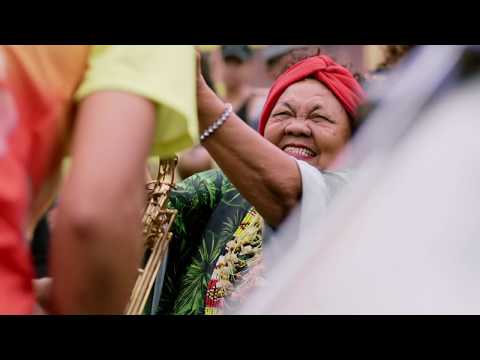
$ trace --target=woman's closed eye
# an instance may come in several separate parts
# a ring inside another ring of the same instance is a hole
[[[326,121],[333,124],[335,123],[335,121],[331,119],[331,118],[321,114],[315,113],[313,114],[311,114],[310,117],[313,121],[317,122]]]
[[[277,117],[290,117],[294,115],[290,112],[291,111],[286,110],[282,110],[277,112],[272,116]]]

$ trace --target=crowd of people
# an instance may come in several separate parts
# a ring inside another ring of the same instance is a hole
[[[0,46],[0,182],[0,314],[124,314],[144,254],[140,219],[145,201],[145,168],[152,157],[168,158],[180,153],[177,171],[180,179],[169,195],[168,207],[178,211],[171,230],[173,237],[164,260],[159,297],[152,298],[145,314],[215,315],[236,312],[270,281],[272,265],[265,257],[265,247],[273,247],[277,260],[305,245],[306,229],[328,216],[331,205],[348,186],[357,170],[342,159],[352,149],[352,142],[382,102],[386,89],[395,88],[395,70],[407,66],[418,47],[410,45],[383,46],[384,56],[373,69],[358,69],[337,60],[320,46],[298,45],[276,45],[257,47],[246,45],[222,45],[209,52],[190,46]],[[66,156],[70,159],[67,172],[63,164]],[[264,81],[259,81],[259,63]]]

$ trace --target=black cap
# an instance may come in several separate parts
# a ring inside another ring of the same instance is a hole
[[[242,62],[244,62],[248,60],[252,57],[253,53],[251,48],[247,45],[222,45],[221,47],[222,55],[223,59],[234,58],[241,61]]]

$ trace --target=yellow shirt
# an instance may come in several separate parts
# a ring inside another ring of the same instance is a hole
[[[197,137],[195,56],[193,46],[110,46],[80,45],[42,46],[0,46],[0,76],[4,77],[15,97],[22,116],[31,128],[31,141],[24,144],[22,152],[17,157],[30,166],[27,171],[33,185],[29,219],[34,225],[39,216],[44,213],[58,189],[61,159],[66,148],[74,115],[74,103],[97,91],[106,90],[121,90],[145,97],[156,103],[157,121],[156,131],[152,155],[168,157],[194,144]]]
[[[198,129],[196,107],[196,70],[194,50],[193,46],[143,46],[119,45],[107,46],[92,46],[88,62],[88,68],[84,78],[74,98],[78,101],[96,91],[107,90],[120,90],[130,92],[147,98],[157,104],[157,125],[152,155],[158,155],[162,157],[169,157],[182,150],[196,143],[198,134]]]

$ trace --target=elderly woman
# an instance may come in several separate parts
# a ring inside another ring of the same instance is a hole
[[[213,170],[195,175],[181,183],[172,193],[170,205],[179,211],[173,230],[174,236],[170,247],[165,279],[157,313],[184,314],[220,314],[245,291],[240,291],[255,284],[260,267],[263,229],[277,227],[296,205],[321,206],[346,179],[341,173],[326,171],[334,169],[335,159],[347,143],[356,129],[355,112],[363,96],[362,88],[349,71],[326,56],[314,56],[298,61],[281,74],[271,88],[260,121],[258,134],[231,112],[231,106],[224,104],[207,85],[199,72],[197,83],[198,111],[202,143],[224,172]]]

